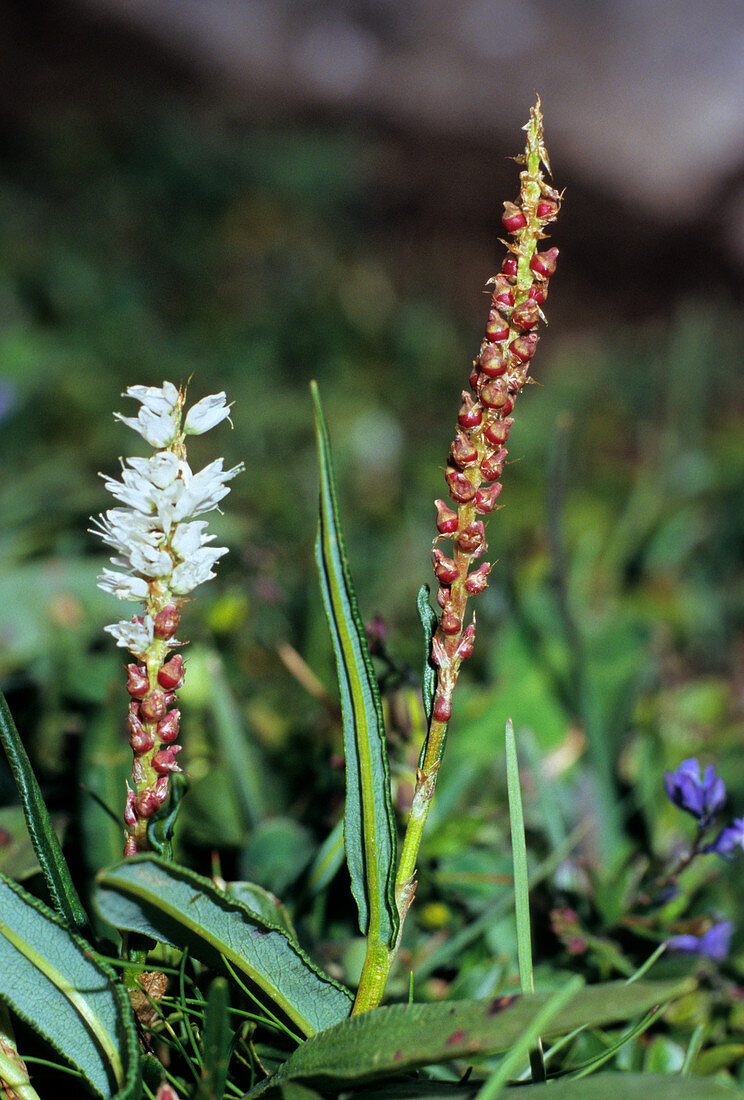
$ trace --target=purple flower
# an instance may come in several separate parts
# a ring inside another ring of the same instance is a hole
[[[713,925],[701,936],[686,934],[671,937],[668,942],[668,947],[672,950],[689,953],[719,961],[725,959],[728,953],[731,938],[733,931],[733,923],[729,921],[724,921]]]
[[[689,813],[697,819],[701,829],[709,828],[726,799],[725,784],[712,765],[707,766],[701,778],[699,761],[695,758],[683,760],[676,771],[665,773],[664,777],[667,795],[674,805]]]
[[[728,856],[732,854],[738,845],[744,848],[744,817],[740,818],[734,819],[732,823],[723,829],[716,840],[705,848],[705,853],[714,853],[723,856]]]

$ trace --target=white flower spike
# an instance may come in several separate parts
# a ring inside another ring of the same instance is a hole
[[[206,533],[207,521],[195,518],[214,510],[229,491],[228,483],[243,469],[243,463],[225,471],[221,457],[194,474],[186,459],[185,436],[202,434],[230,417],[225,392],[209,396],[194,404],[184,418],[185,393],[166,380],[161,387],[131,386],[124,395],[141,403],[136,418],[116,413],[115,417],[141,435],[156,451],[151,457],[122,459],[121,481],[103,475],[105,487],[120,504],[94,520],[91,531],[116,552],[110,562],[116,569],[104,569],[98,580],[99,588],[121,599],[144,602],[143,613],[104,627],[119,647],[129,650],[135,659],[128,669],[130,743],[134,752],[133,789],[128,789],[125,815],[125,856],[148,850],[147,822],[169,797],[169,773],[181,771],[175,761],[180,713],[176,707],[175,691],[183,684],[183,662],[180,655],[168,657],[169,650],[182,645],[175,636],[185,595],[215,576],[213,566],[228,550],[224,547],[206,547],[215,537]]]

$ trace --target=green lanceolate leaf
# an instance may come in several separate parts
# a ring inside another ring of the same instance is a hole
[[[516,1095],[522,1100],[608,1100],[647,1100],[650,1096],[655,1100],[729,1100],[734,1096],[741,1094],[739,1089],[715,1082],[708,1078],[682,1078],[676,1075],[668,1075],[633,1073],[614,1073],[606,1072],[577,1081],[565,1079],[541,1085],[520,1088]]]
[[[86,941],[71,932],[51,910],[9,880],[0,877],[0,998],[34,1030],[46,1038],[82,1075],[94,1090],[102,1097],[135,1097],[139,1088],[139,1048],[128,998],[107,967],[98,962]]]
[[[386,1006],[355,1016],[310,1039],[295,1051],[271,1081],[272,1085],[292,1078],[320,1086],[338,1087],[339,1081],[356,1083],[462,1057],[486,1056],[513,1048],[555,995],[551,991],[485,1000]],[[651,982],[609,982],[581,989],[545,1023],[543,1035],[561,1035],[581,1026],[595,1027],[629,1019],[694,988],[694,982],[684,980]]]
[[[205,1015],[202,1049],[202,1066],[201,1079],[195,1095],[195,1100],[223,1100],[228,1069],[232,1031],[229,1019],[229,996],[227,982],[222,978],[217,978],[212,982],[208,994]]]
[[[342,539],[328,435],[315,383],[311,387],[314,404],[320,471],[320,520],[316,551],[324,601],[334,646],[341,697],[345,746],[347,791],[345,819],[345,844],[353,894],[359,910],[360,929],[368,938],[385,947],[393,946],[398,928],[398,914],[393,892],[396,857],[396,834],[392,805],[384,726],[377,684],[358,607]]]
[[[99,874],[95,902],[102,916],[115,927],[144,934],[181,948],[186,947],[198,959],[218,971],[225,969],[224,959],[248,982],[262,1003],[277,1007],[302,1035],[311,1035],[347,1017],[352,1003],[349,992],[315,967],[284,931],[213,885],[211,881],[180,866],[149,856],[137,856],[124,861]]]
[[[60,844],[53,827],[36,778],[2,692],[0,692],[0,736],[21,798],[29,834],[48,887],[54,906],[69,926],[83,932],[87,929],[88,920],[73,883]]]
[[[438,622],[437,616],[429,602],[429,585],[423,585],[419,590],[417,597],[417,608],[424,633],[424,667],[422,681],[422,691],[424,708],[427,719],[430,723],[437,680],[437,670],[432,660],[432,641]]]

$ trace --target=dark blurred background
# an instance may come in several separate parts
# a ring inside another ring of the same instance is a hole
[[[112,417],[126,385],[188,380],[193,399],[224,388],[235,403],[233,433],[221,428],[192,445],[192,464],[203,465],[217,453],[248,466],[212,527],[233,550],[185,617],[190,649],[192,732],[186,738],[193,792],[187,833],[194,844],[230,844],[244,853],[256,819],[281,811],[321,839],[341,805],[334,709],[295,681],[276,649],[291,644],[332,693],[334,673],[312,567],[317,485],[308,381],[318,378],[336,450],[347,534],[363,614],[384,616],[400,687],[421,661],[415,590],[429,579],[433,512],[457,409],[485,318],[484,283],[502,262],[501,202],[516,196],[523,123],[540,93],[555,184],[567,194],[552,240],[562,252],[531,387],[519,402],[501,510],[490,525],[493,578],[479,609],[480,645],[463,689],[448,808],[484,789],[507,714],[551,757],[554,776],[574,768],[583,806],[618,797],[635,834],[656,843],[660,771],[688,755],[713,756],[744,800],[740,763],[744,637],[744,385],[741,372],[744,245],[744,17],[739,3],[437,0],[241,0],[8,0],[0,6],[0,676],[48,788],[63,812],[76,797],[75,768],[91,776],[90,729],[109,713],[109,748],[122,766],[120,656],[100,637],[101,626],[127,611],[94,588],[103,555],[86,531],[89,516],[108,507],[97,472],[111,472],[138,444]],[[232,684],[233,730],[247,731],[267,784],[227,795],[236,743],[212,736],[228,688]],[[313,849],[304,832],[297,841],[299,870]],[[404,746],[413,720],[395,713]],[[278,886],[255,855],[252,874]]]

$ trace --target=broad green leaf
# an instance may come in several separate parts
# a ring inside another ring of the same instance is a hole
[[[555,994],[545,992],[484,1000],[384,1006],[353,1017],[308,1040],[292,1054],[271,1083],[297,1078],[320,1086],[340,1081],[358,1082],[462,1057],[484,1056],[510,1049],[522,1036]],[[580,990],[546,1025],[544,1035],[560,1035],[583,1025],[595,1027],[641,1015],[655,1005],[689,992],[695,985],[689,980],[656,982],[607,982]]]
[[[427,720],[430,721],[437,681],[437,670],[432,660],[432,641],[438,622],[437,616],[429,603],[429,585],[423,585],[419,590],[417,597],[417,608],[424,633],[424,667],[422,681],[422,692],[424,708]]]
[[[273,893],[254,883],[241,880],[235,880],[225,883],[225,892],[256,914],[273,927],[277,927],[284,931],[290,939],[297,941],[297,935],[286,907]]]
[[[102,916],[115,927],[147,935],[181,948],[187,946],[193,955],[217,971],[224,970],[223,956],[249,983],[263,1001],[276,1005],[304,1035],[311,1035],[344,1019],[351,1009],[350,993],[314,966],[278,924],[272,924],[213,885],[211,881],[177,865],[146,855],[128,859],[99,874],[95,902]]]
[[[54,906],[70,927],[83,931],[87,930],[88,920],[73,883],[60,845],[27,754],[14,723],[3,694],[0,691],[0,736],[21,798],[29,834],[48,887]]]
[[[372,942],[389,948],[395,941],[399,920],[393,892],[396,860],[396,831],[391,798],[385,732],[379,693],[346,557],[339,520],[329,440],[316,384],[310,384],[314,403],[320,472],[320,520],[316,551],[323,595],[334,647],[341,698],[345,747],[347,792],[345,818],[345,840],[352,890],[359,912],[360,929]]]
[[[205,1015],[202,1049],[202,1067],[201,1078],[195,1096],[195,1100],[223,1100],[228,1069],[232,1031],[229,1019],[229,1000],[228,985],[224,978],[216,978],[211,984],[208,994]]]
[[[59,917],[17,885],[0,877],[0,998],[32,1028],[44,1037],[77,1069],[101,1097],[139,1095],[139,1048],[128,998],[107,967],[97,961],[89,945],[65,926]]]

